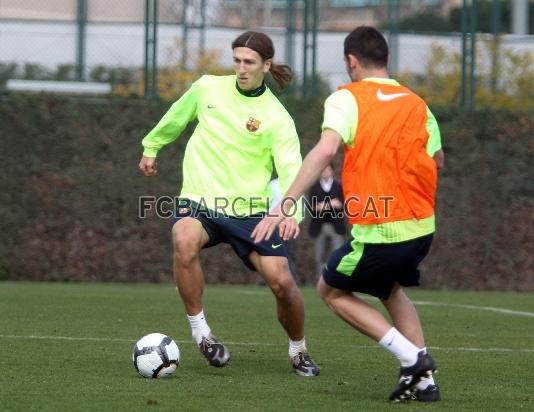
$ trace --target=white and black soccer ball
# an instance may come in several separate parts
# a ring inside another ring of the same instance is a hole
[[[152,333],[142,337],[134,346],[132,358],[135,367],[139,374],[146,378],[170,378],[175,372],[180,360],[180,352],[176,343],[169,336],[159,333]]]

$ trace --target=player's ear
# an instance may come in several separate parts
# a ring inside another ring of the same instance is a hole
[[[269,72],[270,69],[272,65],[272,59],[268,59],[264,61],[264,63],[263,72],[265,73]]]
[[[350,69],[353,70],[357,68],[358,65],[359,67],[359,62],[356,56],[352,55],[353,54],[348,54],[347,57],[347,63]]]

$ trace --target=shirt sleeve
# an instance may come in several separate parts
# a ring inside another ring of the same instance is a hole
[[[295,179],[299,171],[302,164],[302,159],[300,151],[300,145],[297,132],[293,121],[288,114],[286,119],[279,123],[279,127],[275,129],[275,134],[272,141],[272,154],[275,166],[278,176],[278,183],[281,195],[285,194]],[[297,210],[291,212],[294,212],[293,216],[299,223],[303,220],[302,205],[302,198],[297,203]]]
[[[197,114],[197,104],[199,89],[198,81],[196,81],[187,92],[182,95],[180,99],[175,102],[151,131],[146,136],[142,141],[142,145],[144,149],[143,155],[149,157],[156,157],[158,152],[161,148],[177,139],[189,122],[196,118]]]
[[[440,130],[435,117],[427,106],[427,116],[426,129],[429,134],[429,138],[426,145],[426,150],[429,155],[432,156],[438,151],[442,148]]]
[[[358,116],[358,109],[356,100],[349,90],[341,89],[331,94],[326,100],[324,104],[324,117],[321,129],[324,131],[325,129],[329,129],[333,130],[339,134],[346,145],[351,146],[353,145],[354,137],[356,131]]]

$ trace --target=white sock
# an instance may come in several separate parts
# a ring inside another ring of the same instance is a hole
[[[295,341],[289,340],[289,357],[292,358],[298,355],[299,352],[303,352],[301,353],[307,352],[305,337],[303,339],[299,341]]]
[[[417,356],[421,349],[418,348],[396,329],[397,328],[392,327],[381,339],[378,344],[395,355],[399,360],[401,364],[401,367],[407,367],[415,364],[417,360]]]
[[[211,330],[207,322],[202,309],[199,314],[192,316],[187,316],[191,327],[192,333],[193,338],[198,345],[201,341],[203,336],[207,337],[211,334]]]
[[[420,382],[416,385],[418,390],[424,390],[430,385],[435,385],[435,382],[433,376],[429,377],[423,377]],[[422,350],[426,355],[427,351],[426,347],[425,346]]]

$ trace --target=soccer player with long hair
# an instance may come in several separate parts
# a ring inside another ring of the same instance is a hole
[[[282,88],[292,80],[290,66],[273,63],[274,47],[271,39],[263,33],[250,31],[237,37],[232,44],[235,75],[225,76],[202,76],[168,111],[142,142],[144,149],[139,168],[147,177],[156,175],[156,155],[161,148],[175,140],[189,123],[195,119],[199,121],[187,145],[183,162],[183,181],[179,203],[172,230],[174,269],[175,281],[191,326],[192,335],[200,351],[211,366],[222,367],[228,363],[230,356],[228,348],[216,338],[207,322],[203,302],[204,277],[199,256],[201,249],[214,246],[220,243],[229,243],[235,252],[249,268],[258,271],[270,288],[276,300],[278,318],[289,339],[289,359],[296,373],[301,376],[317,376],[320,370],[308,353],[304,332],[304,306],[300,292],[289,270],[287,257],[283,241],[295,237],[299,231],[297,219],[290,217],[281,222],[279,231],[268,241],[254,243],[250,233],[268,210],[273,163],[279,178],[280,189],[285,192],[296,176],[302,162],[298,137],[293,119],[265,83],[265,76],[269,73]]]

